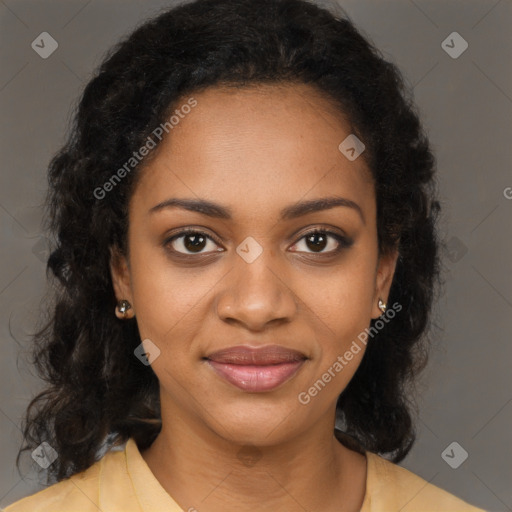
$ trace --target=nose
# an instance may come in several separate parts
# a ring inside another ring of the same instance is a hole
[[[237,255],[232,272],[228,273],[224,281],[225,287],[218,295],[216,301],[217,314],[221,320],[229,323],[242,325],[247,329],[253,331],[261,331],[270,323],[285,323],[290,321],[297,312],[297,301],[291,285],[287,281],[284,272],[272,267],[270,260],[271,253],[264,251],[255,261],[248,263]]]

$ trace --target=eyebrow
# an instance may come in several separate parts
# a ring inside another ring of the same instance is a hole
[[[356,211],[361,218],[364,224],[366,224],[364,214],[360,206],[352,200],[338,196],[334,196],[298,202],[298,203],[288,206],[281,210],[280,214],[281,220],[291,220],[305,215],[311,213],[331,209],[337,207],[347,207]],[[175,207],[198,213],[214,218],[229,220],[233,219],[232,210],[229,208],[210,201],[202,199],[170,198],[159,203],[150,209],[148,213],[152,214],[165,209]]]

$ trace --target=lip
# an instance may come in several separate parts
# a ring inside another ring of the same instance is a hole
[[[215,352],[207,356],[207,362],[219,376],[240,389],[252,392],[263,392],[272,390],[281,385],[295,375],[307,358],[303,353],[277,345],[254,348],[247,346],[240,346],[232,347]]]

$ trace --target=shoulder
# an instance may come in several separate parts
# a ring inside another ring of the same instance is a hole
[[[85,470],[15,502],[3,509],[2,512],[96,512],[101,509],[100,498],[100,479],[106,471],[118,471],[122,462],[123,452],[113,451],[106,454],[98,461]]]
[[[403,512],[486,512],[470,504],[450,493],[430,483],[416,474],[373,453],[366,452],[368,464],[367,489],[367,495],[361,512],[370,512],[384,510],[399,510]]]

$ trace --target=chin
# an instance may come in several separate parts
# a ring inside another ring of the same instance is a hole
[[[297,426],[297,413],[290,414],[290,411],[280,406],[278,411],[268,407],[264,410],[256,406],[247,405],[246,407],[237,407],[236,413],[230,414],[219,414],[218,419],[213,425],[209,420],[210,427],[222,438],[231,443],[243,446],[247,445],[262,446],[272,446],[289,440],[294,434],[298,433]]]

